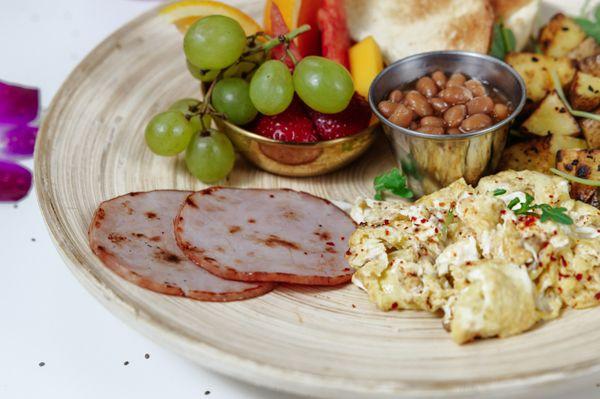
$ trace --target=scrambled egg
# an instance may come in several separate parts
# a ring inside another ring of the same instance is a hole
[[[465,343],[476,338],[505,337],[526,331],[540,321],[559,317],[562,307],[583,308],[600,304],[600,210],[569,198],[569,183],[563,179],[529,171],[508,171],[481,179],[476,189],[468,185],[461,179],[451,185],[412,204],[401,202],[381,202],[368,199],[359,200],[350,213],[360,225],[350,239],[349,263],[356,270],[352,281],[367,292],[371,301],[383,310],[406,309],[443,313],[443,324],[456,343]],[[516,214],[515,198],[523,204],[528,196],[534,197],[533,203],[565,208],[574,224],[562,224],[551,219],[543,221],[537,216]]]

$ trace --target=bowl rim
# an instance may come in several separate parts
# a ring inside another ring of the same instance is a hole
[[[313,142],[288,142],[271,139],[248,130],[240,126],[234,124],[224,119],[220,119],[218,123],[223,123],[229,128],[255,141],[265,144],[286,146],[293,147],[322,147],[331,146],[360,138],[360,137],[372,134],[381,124],[379,120],[374,123],[372,123],[368,126],[360,131],[350,135],[330,140],[324,140]]]
[[[489,55],[469,51],[455,50],[440,50],[420,53],[403,58],[391,64],[378,74],[372,83],[369,90],[368,99],[372,112],[376,115],[380,122],[388,127],[414,137],[443,141],[448,140],[455,140],[481,136],[493,132],[510,123],[520,114],[527,100],[526,86],[524,81],[517,71],[505,62]],[[503,120],[485,129],[467,133],[438,135],[414,131],[409,129],[398,126],[390,121],[380,113],[375,103],[373,87],[390,72],[403,63],[422,58],[427,58],[435,56],[447,56],[449,55],[457,55],[474,58],[483,63],[489,62],[501,66],[504,70],[515,78],[519,86],[521,94],[519,102],[511,114]]]

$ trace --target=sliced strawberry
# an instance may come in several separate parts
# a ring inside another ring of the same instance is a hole
[[[312,110],[308,111],[315,126],[317,132],[321,140],[330,140],[351,135],[356,133],[368,127],[371,117],[371,111],[368,103],[360,95],[355,95],[346,109],[340,113],[334,114],[325,114]]]
[[[310,118],[306,113],[302,104],[297,98],[292,103],[283,113],[272,116],[260,115],[256,124],[254,131],[263,136],[273,139],[286,142],[314,142],[318,141],[318,137],[316,133],[312,122]]]
[[[318,24],[322,34],[322,53],[324,57],[334,60],[349,69],[349,62],[348,53],[351,43],[344,5],[344,0],[323,0],[323,4],[321,8],[318,12]]]
[[[270,14],[271,20],[271,31],[272,36],[276,37],[287,34],[289,30],[286,24],[283,16],[278,6],[272,1]],[[283,61],[292,71],[294,68],[294,63],[287,53],[285,47],[282,43],[271,50],[271,57],[274,59]],[[289,47],[289,49],[298,62],[302,58],[296,44],[292,42]]]

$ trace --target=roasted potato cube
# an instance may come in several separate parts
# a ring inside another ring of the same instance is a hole
[[[586,179],[595,180],[600,180],[600,149],[563,149],[558,152],[556,158],[556,168],[571,175]],[[572,198],[589,203],[596,207],[600,207],[600,193],[598,187],[589,186],[578,183],[572,183],[570,193]]]
[[[596,121],[591,119],[585,119],[581,124],[584,136],[588,144],[589,148],[600,148],[600,121]],[[600,108],[594,112],[597,114],[600,114]]]
[[[555,69],[563,86],[568,85],[572,80],[576,72],[575,65],[575,61],[566,57],[556,58],[540,54],[532,53],[509,53],[506,58],[506,62],[510,64],[522,77],[526,84],[528,98],[536,102],[542,100],[548,93],[554,89],[552,80],[549,71]]]
[[[569,52],[568,57],[575,60],[580,61],[588,57],[593,56],[600,53],[600,47],[596,41],[593,37],[588,37],[576,47],[576,48]]]
[[[565,105],[561,100],[556,92],[554,91],[547,95],[530,117],[521,125],[521,130],[527,133],[540,136],[553,135],[561,135],[574,136],[580,134],[580,128],[576,120],[568,111]]]
[[[577,110],[590,111],[596,109],[600,104],[600,77],[596,77],[579,71],[576,74],[571,86],[569,94],[569,99],[572,107]]]
[[[598,77],[600,77],[600,54],[587,57],[579,62],[579,70],[585,73]]]
[[[550,137],[544,137],[514,144],[505,149],[502,155],[499,166],[499,170],[531,170],[546,173],[554,165],[555,155],[550,149]]]
[[[563,149],[580,148],[587,148],[587,144],[585,140],[567,136],[556,135],[538,138],[512,145],[505,150],[501,158],[500,165],[500,170],[532,170],[544,173],[549,173],[549,169],[554,166],[557,152]]]
[[[586,34],[574,20],[559,12],[552,18],[546,26],[542,28],[538,40],[540,43],[542,51],[547,55],[555,57],[560,57],[565,56],[574,49],[586,38]]]

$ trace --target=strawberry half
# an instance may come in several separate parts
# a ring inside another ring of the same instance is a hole
[[[260,115],[254,129],[255,132],[263,136],[279,141],[300,143],[305,142],[314,142],[318,141],[318,137],[315,131],[313,123],[306,113],[302,104],[299,100],[295,98],[289,107],[282,113],[272,116]]]
[[[349,59],[348,54],[351,42],[347,23],[344,0],[323,0],[322,6],[318,11],[317,19],[319,28],[322,33],[322,53],[324,57],[335,61],[341,64],[349,70]]]
[[[368,127],[371,117],[371,111],[368,103],[360,95],[354,95],[347,108],[342,112],[335,114],[325,114],[309,109],[308,111],[315,126],[317,132],[321,140],[331,140],[352,135]]]

